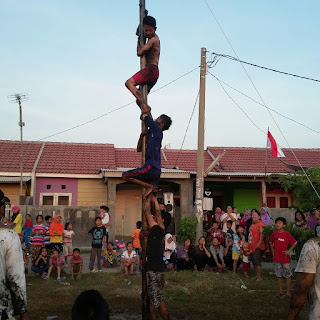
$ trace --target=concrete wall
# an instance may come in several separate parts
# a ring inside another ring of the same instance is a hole
[[[273,220],[274,222],[277,217],[283,217],[287,220],[288,224],[290,222],[294,222],[295,213],[295,209],[291,209],[285,208],[282,209],[278,208],[269,208],[267,209],[270,216]]]

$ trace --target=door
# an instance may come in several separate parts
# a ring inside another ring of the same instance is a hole
[[[127,236],[131,237],[133,232],[136,228],[136,222],[141,220],[142,206],[142,194],[141,190],[136,189],[132,190],[121,190],[117,191],[116,196],[115,219],[115,237]]]

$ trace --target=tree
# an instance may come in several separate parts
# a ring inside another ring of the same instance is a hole
[[[272,175],[277,177],[280,184],[285,191],[291,190],[293,192],[295,199],[294,207],[298,208],[304,212],[311,210],[319,205],[320,200],[303,171],[296,171],[292,174],[284,175]],[[305,171],[317,192],[320,194],[320,167],[313,167],[315,168],[310,168]]]

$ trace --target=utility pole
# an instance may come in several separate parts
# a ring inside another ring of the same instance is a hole
[[[23,126],[25,126],[25,124],[22,120],[22,106],[21,101],[23,101],[27,100],[27,96],[28,95],[16,93],[18,94],[15,94],[8,96],[10,104],[11,103],[15,103],[17,102],[19,106],[19,121],[18,125],[20,126],[20,195],[22,195],[23,191]]]
[[[199,107],[198,130],[198,138],[197,161],[196,189],[196,199],[195,203],[196,207],[196,215],[198,220],[197,231],[197,240],[203,235],[203,204],[204,182],[204,130],[205,108],[205,83],[207,70],[206,59],[206,48],[201,48],[201,58],[200,81],[200,86]]]
[[[145,205],[145,201],[142,197],[142,225],[143,235],[141,239],[142,255],[142,319],[147,320],[150,318],[149,307],[150,303],[147,294],[147,287],[146,268],[147,246],[148,237],[147,233],[148,227],[148,223],[144,211]],[[139,25],[140,32],[139,43],[141,47],[145,45],[146,41],[145,34],[144,36],[143,20],[146,14],[145,4],[145,0],[139,0],[140,18],[140,27]],[[146,136],[144,136],[142,146],[142,167],[145,163],[146,143]],[[147,104],[147,87],[145,84],[142,88],[142,97]],[[140,68],[142,69],[146,67],[146,58],[144,54],[140,58]],[[144,133],[146,129],[143,119],[141,122],[141,129]]]

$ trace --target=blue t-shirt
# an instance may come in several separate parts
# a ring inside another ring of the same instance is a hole
[[[163,134],[162,130],[159,127],[153,120],[151,117],[147,116],[144,120],[146,125],[149,129],[146,145],[146,165],[151,165],[156,168],[161,169],[161,157],[160,153]]]

